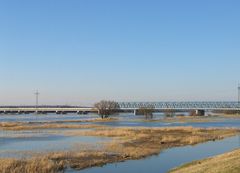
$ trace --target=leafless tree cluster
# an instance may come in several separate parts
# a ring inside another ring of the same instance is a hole
[[[153,114],[154,110],[155,107],[152,105],[151,105],[147,107],[141,107],[138,111],[138,112],[140,115],[144,115],[147,119],[149,118],[153,118]]]
[[[105,118],[106,118],[115,113],[117,113],[115,112],[119,109],[119,105],[118,103],[114,101],[109,101],[103,100],[99,102],[94,105],[96,109],[97,108],[98,109],[98,113],[101,117],[102,119]]]
[[[175,111],[171,109],[167,109],[165,110],[164,111],[165,115],[168,117],[173,117],[175,112],[173,112]]]

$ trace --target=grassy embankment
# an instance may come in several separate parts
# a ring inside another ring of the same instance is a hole
[[[95,166],[101,166],[108,163],[119,162],[127,160],[140,159],[152,155],[159,154],[162,150],[173,147],[188,145],[192,145],[211,140],[216,140],[235,135],[240,132],[239,130],[233,129],[207,129],[186,127],[152,128],[122,128],[98,127],[97,128],[85,131],[66,132],[66,135],[78,135],[95,136],[110,137],[114,139],[104,144],[104,149],[100,151],[92,150],[91,148],[79,151],[72,151],[48,153],[27,159],[0,159],[0,173],[15,173],[19,172],[24,173],[53,173],[63,171],[67,166],[75,169],[82,169]]]
[[[202,160],[192,162],[179,167],[169,172],[172,173],[239,173],[240,171],[240,149],[234,151],[226,153],[213,157]]]

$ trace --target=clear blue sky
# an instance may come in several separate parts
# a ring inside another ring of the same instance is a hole
[[[159,0],[41,0],[37,1],[29,0],[1,0],[0,5],[0,72],[1,76],[0,93],[0,104],[34,104],[34,90],[40,89],[40,104],[73,104],[78,105],[89,104],[102,99],[111,99],[119,101],[157,101],[228,100],[237,100],[237,84],[240,78],[240,0],[167,0],[163,1]]]

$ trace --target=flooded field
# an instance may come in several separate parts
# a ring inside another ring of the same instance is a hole
[[[100,120],[96,114],[83,115],[71,114],[62,115],[50,114],[26,114],[0,115],[0,159],[16,159],[25,160],[41,156],[52,160],[51,153],[63,156],[70,153],[76,154],[75,159],[92,159],[91,157],[79,156],[81,152],[87,153],[96,159],[96,163],[88,164],[84,166],[79,163],[70,163],[69,160],[74,156],[69,156],[67,160],[60,157],[57,159],[63,159],[64,164],[69,163],[71,168],[64,166],[64,170],[69,173],[82,172],[88,173],[115,172],[149,172],[153,173],[166,172],[180,165],[197,159],[201,159],[223,153],[240,147],[240,138],[237,132],[233,132],[233,128],[240,129],[240,118],[230,118],[214,116],[210,117],[172,117],[168,118],[161,114],[154,114],[153,119],[147,119],[143,116],[135,116],[126,112],[125,114],[115,115],[107,120]],[[135,147],[137,153],[139,145],[148,146],[147,140],[153,140],[156,142],[151,149],[147,149],[145,154],[141,155],[130,152],[132,146],[134,148],[135,142],[140,144]],[[126,145],[128,143],[132,143],[128,149],[130,153],[121,153],[124,148],[118,148]],[[210,129],[217,128],[215,133],[209,129],[209,137],[206,137],[207,131],[198,128]],[[173,142],[178,138],[173,135],[177,133],[184,135],[178,139],[180,141]],[[114,160],[108,160],[109,154],[110,151],[114,155],[110,156]],[[114,146],[113,150],[109,151],[109,145]],[[225,130],[221,132],[218,128],[223,129],[227,128],[231,130]],[[168,131],[178,130],[172,134]],[[135,135],[135,129],[139,131]],[[115,155],[118,151],[121,155]],[[104,166],[105,167],[91,167],[94,166]],[[95,151],[99,156],[94,155]],[[152,134],[148,134],[149,129]],[[157,142],[157,138],[162,139]],[[125,154],[130,155],[125,158]]]
[[[21,115],[15,114],[9,115],[0,114],[0,122],[30,122],[28,123],[35,122],[40,122],[38,123],[47,122],[67,123],[76,124],[83,124],[88,123],[104,125],[111,126],[117,126],[124,127],[128,126],[149,127],[156,127],[177,126],[181,126],[204,127],[233,127],[240,128],[240,115],[239,118],[225,117],[220,117],[212,116],[206,117],[184,118],[179,117],[177,118],[165,118],[164,114],[158,113],[159,114],[154,114],[153,119],[148,120],[143,116],[139,116],[141,115],[136,116],[130,113],[126,113],[112,116],[110,117],[118,119],[115,121],[107,121],[99,122],[93,121],[100,117],[96,114],[81,115],[70,113],[65,115],[49,114],[20,114]],[[184,117],[189,117],[188,115]]]
[[[180,147],[168,149],[160,153],[159,155],[150,157],[142,160],[136,160],[119,163],[109,164],[103,167],[92,168],[80,171],[72,170],[67,170],[66,173],[104,173],[108,172],[123,173],[121,172],[128,173],[134,173],[132,172],[144,173],[148,172],[155,173],[163,173],[167,172],[173,168],[185,163],[201,159],[208,157],[226,152],[240,147],[240,136],[236,136],[234,137],[227,138],[220,141],[212,142],[208,142],[200,144],[193,146]]]
[[[1,141],[0,142],[0,158],[7,157],[15,157],[13,158],[29,157],[35,154],[41,153],[54,152],[60,151],[81,150],[83,146],[83,144],[87,145],[96,144],[110,139],[102,137],[80,136],[69,136],[65,135],[66,131],[74,132],[74,130],[66,130],[68,129],[62,130],[57,129],[55,130],[41,130],[33,131],[35,130],[27,131],[1,131],[0,136]]]

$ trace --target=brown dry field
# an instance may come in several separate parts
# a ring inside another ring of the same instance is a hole
[[[172,173],[239,173],[240,171],[240,149],[234,151],[226,153],[213,157],[202,160],[192,162],[179,167],[169,172]]]
[[[96,128],[83,131],[79,130],[80,131],[75,130],[72,132],[66,132],[66,135],[79,135],[94,136],[111,137],[112,140],[103,144],[105,148],[100,151],[93,150],[90,148],[86,148],[85,150],[48,153],[40,154],[37,156],[27,159],[14,159],[10,158],[6,159],[0,159],[0,173],[51,173],[62,172],[67,166],[76,169],[82,169],[95,166],[101,166],[108,163],[119,162],[129,160],[141,159],[153,155],[158,154],[163,150],[168,148],[189,145],[193,145],[212,140],[218,140],[238,134],[240,130],[234,129],[209,129],[186,127],[151,128],[142,128],[138,127],[130,128],[121,128],[105,127],[101,126]]]

